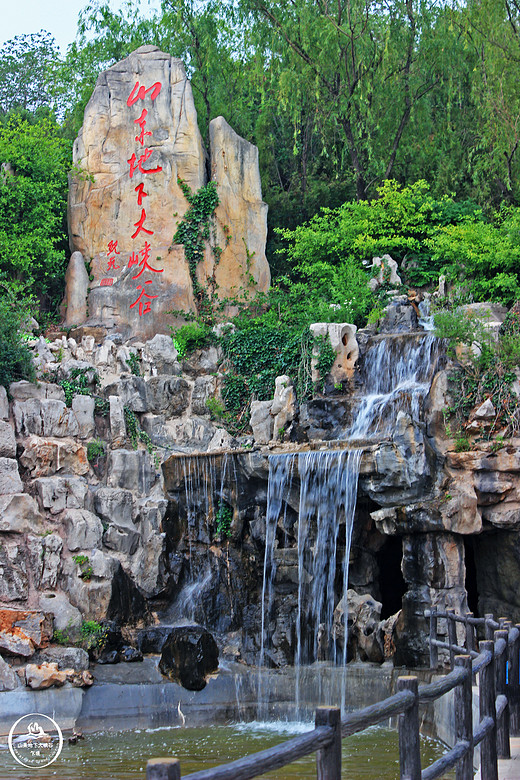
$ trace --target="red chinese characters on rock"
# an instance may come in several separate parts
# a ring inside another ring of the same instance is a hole
[[[143,108],[139,117],[134,120],[134,124],[140,128],[140,134],[135,136],[135,141],[145,150],[141,153],[133,153],[128,159],[130,179],[139,174],[146,175],[160,173],[163,166],[145,167],[154,150],[149,147],[145,147],[145,139],[153,134],[146,130],[148,108]],[[127,268],[138,266],[139,270],[131,279],[138,280],[145,272],[155,274],[163,273],[163,269],[155,268],[149,264],[151,245],[145,240],[144,247],[138,252],[134,251],[130,254]],[[144,183],[140,181],[135,188],[137,195],[137,206],[141,208],[141,214],[138,220],[134,223],[135,231],[130,237],[134,240],[142,233],[151,236],[155,232],[144,225],[148,215],[143,205],[144,198],[148,197],[148,193],[144,191]],[[148,97],[152,103],[160,93],[162,86],[161,82],[157,82],[151,86],[147,87],[136,82],[127,100],[128,107],[132,107],[139,99],[143,101]],[[147,286],[152,284],[152,279],[148,279],[136,286],[140,294],[129,309],[138,307],[139,317],[151,311],[151,301],[158,297],[158,295],[151,295],[151,289]]]
[[[121,255],[117,247],[118,241],[111,240],[108,244],[107,257],[108,263],[107,268],[107,272],[112,271],[114,272],[120,268],[119,264],[116,265],[117,259],[116,255]],[[103,286],[108,286],[107,284]]]
[[[132,178],[137,169],[144,174],[158,173],[158,172],[162,171],[162,167],[158,166],[152,169],[144,169],[144,164],[152,154],[153,150],[147,147],[144,152],[138,159],[135,153],[127,161],[130,166],[130,173],[129,171],[130,178]]]
[[[151,247],[149,243],[145,241],[145,247],[138,253],[142,256],[142,260],[138,262],[137,259],[132,261],[132,263],[129,262],[129,266],[138,263],[141,269],[136,275],[131,278],[135,280],[140,277],[145,270],[148,270],[154,273],[163,273],[164,269],[156,269],[149,265],[148,261],[150,257],[150,251]]]
[[[140,295],[134,303],[130,305],[130,309],[131,309],[138,305],[139,317],[151,310],[151,303],[149,301],[158,297],[157,295],[150,295],[145,293],[145,289],[144,285],[152,284],[152,280],[148,280],[142,285],[138,285],[136,290],[141,290]],[[148,300],[142,301],[143,298],[150,300]]]
[[[128,307],[132,309],[137,308],[140,317],[151,311],[151,302],[160,296],[151,292],[152,279],[141,278],[145,274],[162,274],[165,269],[153,267],[150,263],[151,244],[145,239],[144,248],[132,250],[128,259],[127,268],[138,267],[131,280],[141,280],[136,286],[137,299]],[[130,155],[127,160],[129,167],[129,179],[162,172],[162,166],[147,163],[155,150],[145,145],[146,139],[151,138],[153,132],[146,130],[149,108],[142,107],[140,115],[133,120],[133,126],[139,128],[139,134],[135,135],[134,141],[142,147]],[[143,201],[149,195],[144,189],[144,182],[139,182],[135,188],[137,199],[137,205],[141,210],[140,216],[134,224],[135,230],[130,237],[133,242],[142,233],[151,237],[155,231],[146,225],[147,214]],[[137,80],[127,99],[127,106],[130,108],[139,101],[153,102],[161,92],[162,86],[161,82],[156,82],[150,86],[142,85]],[[121,268],[117,240],[111,240],[108,245],[107,260],[107,272],[114,273]],[[107,277],[100,281],[100,286],[111,286],[115,279]]]
[[[162,86],[161,82],[157,82],[147,89],[143,86],[139,86],[139,81],[137,81],[130,94],[127,100],[127,106],[130,107],[135,104],[139,100],[144,100],[147,94],[151,92],[150,98],[152,102],[156,99],[161,90]]]

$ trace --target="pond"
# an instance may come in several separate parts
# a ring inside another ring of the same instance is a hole
[[[174,755],[180,759],[182,776],[198,770],[206,769],[270,747],[313,728],[313,723],[291,723],[283,722],[267,723],[254,722],[201,728],[164,728],[90,734],[74,745],[69,745],[66,735],[63,750],[57,761],[46,769],[24,769],[16,763],[7,750],[0,751],[1,780],[53,780],[58,777],[67,780],[144,780],[147,760],[154,757]],[[399,776],[397,732],[382,727],[373,727],[365,732],[343,740],[343,775],[351,780],[395,780]],[[316,776],[315,754],[279,770],[271,772],[263,776],[272,780],[314,780]],[[423,768],[439,757],[447,750],[441,743],[427,738],[421,738]],[[447,773],[446,778],[455,777]]]

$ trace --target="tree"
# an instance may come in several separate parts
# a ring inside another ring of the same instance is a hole
[[[358,199],[363,199],[374,185],[391,176],[404,135],[416,106],[438,83],[434,21],[442,5],[434,0],[423,2],[416,0],[340,0],[336,4],[325,0],[294,0],[290,4],[276,0],[242,0],[242,9],[255,21],[258,38],[270,52],[272,66],[280,68],[280,84],[290,84],[292,89],[284,94],[295,112],[299,111],[301,86],[308,92],[313,91],[317,98],[316,104],[323,127],[341,134],[341,141],[347,148]]]
[[[477,110],[476,116],[480,133],[480,146],[482,153],[475,167],[475,173],[488,200],[517,202],[520,195],[519,181],[520,167],[519,155],[520,133],[520,96],[518,92],[520,57],[520,2],[516,0],[476,0],[468,6],[467,12],[463,17],[466,40],[476,53],[476,71],[479,77],[472,80],[472,90]]]
[[[4,43],[0,49],[0,109],[4,114],[13,109],[22,108],[33,112],[42,107],[51,105],[53,101],[50,84],[52,71],[59,61],[59,51],[51,34],[43,30],[35,34],[17,36],[13,39]]]
[[[36,293],[44,310],[55,309],[63,292],[63,279],[66,260],[67,236],[66,223],[67,175],[71,162],[71,143],[60,137],[60,130],[55,121],[45,118],[33,123],[15,114],[0,128],[0,281],[5,283],[20,296]]]

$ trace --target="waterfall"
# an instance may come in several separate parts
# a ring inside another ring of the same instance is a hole
[[[269,456],[269,475],[262,603],[260,667],[258,693],[259,717],[266,716],[266,682],[264,666],[273,620],[274,592],[276,569],[277,530],[287,511],[287,499],[295,480],[299,482],[299,513],[297,539],[298,561],[298,604],[296,620],[296,649],[295,653],[296,685],[295,700],[297,715],[300,715],[300,687],[302,666],[319,661],[341,663],[346,670],[347,654],[347,614],[341,653],[333,629],[334,609],[341,599],[346,607],[351,539],[356,508],[359,471],[362,450],[354,449],[326,450]],[[345,441],[370,438],[378,439],[391,434],[398,410],[405,409],[414,421],[419,422],[422,399],[427,393],[438,362],[439,352],[438,340],[430,333],[403,338],[387,337],[374,341],[365,354],[363,369],[365,392],[354,409],[353,421]],[[340,695],[342,708],[345,703],[346,676],[344,671]],[[343,549],[338,544],[341,525],[346,528]],[[341,556],[341,584],[338,590],[338,555]]]
[[[210,553],[214,525],[220,502],[228,500],[230,491],[236,491],[237,479],[235,460],[231,454],[225,453],[221,455],[207,456],[179,456],[176,465],[176,480],[179,486],[183,486],[186,514],[186,533],[188,573],[182,588],[163,616],[163,620],[173,623],[196,622],[206,623],[204,603],[208,594],[212,589],[215,577],[214,562]],[[198,566],[195,565],[196,557],[193,552],[200,543],[206,547],[207,553]]]
[[[414,421],[418,421],[420,416],[420,405],[429,388],[438,363],[439,355],[439,341],[432,333],[404,338],[382,338],[374,343],[368,350],[364,359],[364,384],[366,392],[355,410],[353,423],[347,434],[346,439],[377,437],[391,433],[398,411],[403,409],[408,412]]]

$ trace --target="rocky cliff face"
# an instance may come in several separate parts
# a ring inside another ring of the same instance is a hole
[[[80,252],[89,265],[92,277],[88,291],[88,322],[132,337],[151,338],[157,333],[168,333],[168,325],[176,320],[171,311],[196,311],[194,276],[211,297],[216,288],[220,299],[246,293],[247,289],[268,290],[270,276],[265,254],[267,206],[262,202],[257,148],[235,134],[222,117],[211,121],[209,165],[198,127],[191,86],[182,63],[152,46],[144,46],[100,75],[86,109],[83,126],[74,145],[74,167],[69,190],[69,226],[71,250]],[[208,167],[220,201],[208,238],[203,261],[191,268],[182,244],[172,243],[178,226],[190,206],[183,184],[195,193],[208,182]],[[65,302],[65,321],[68,326],[83,324],[86,293],[84,273],[76,256],[74,268],[68,275]]]
[[[337,341],[337,371],[344,372],[345,350],[358,349],[347,394],[328,383],[329,392],[300,405],[288,377],[279,378],[274,399],[252,410],[252,434],[236,439],[211,419],[206,400],[219,397],[222,375],[221,350],[215,345],[180,363],[170,338],[161,335],[128,345],[119,337],[105,338],[103,330],[85,327],[47,344],[42,338],[32,344],[41,379],[37,385],[17,382],[0,395],[0,613],[0,651],[12,658],[29,660],[44,649],[56,629],[74,636],[83,620],[111,620],[125,627],[125,637],[144,652],[159,651],[169,626],[188,619],[212,631],[225,657],[257,663],[261,644],[262,597],[266,543],[270,544],[272,601],[263,621],[271,644],[263,659],[277,667],[295,662],[299,586],[302,562],[298,547],[302,483],[298,455],[291,455],[292,470],[269,543],[266,524],[271,454],[344,451],[345,446],[359,449],[357,498],[350,549],[348,594],[335,585],[332,605],[335,640],[342,646],[348,621],[347,657],[382,661],[387,656],[409,665],[427,663],[427,628],[423,613],[430,605],[497,612],[520,619],[516,580],[519,540],[517,441],[478,445],[470,452],[456,452],[441,423],[447,390],[442,356],[431,384],[432,337],[420,332],[378,335],[366,330]],[[422,354],[424,400],[405,386],[393,395],[390,406],[378,407],[378,434],[352,439],[353,424],[380,396],[373,392],[370,360],[380,369],[383,353],[391,366]],[[342,517],[336,539],[339,584],[346,539],[346,517]],[[309,550],[318,544],[312,512],[308,538]],[[285,442],[275,441],[282,417]]]

